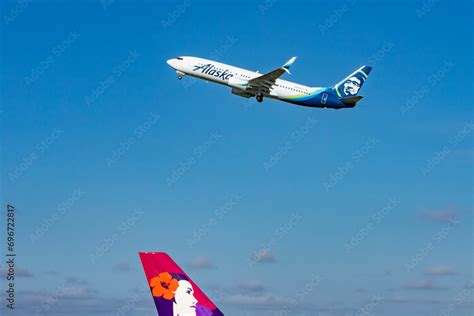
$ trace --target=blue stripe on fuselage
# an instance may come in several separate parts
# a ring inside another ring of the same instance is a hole
[[[297,98],[281,98],[280,100],[290,103],[304,106],[313,107],[343,108],[348,107],[348,106],[341,102],[339,100],[333,88],[321,88],[314,92],[309,95],[302,96]]]

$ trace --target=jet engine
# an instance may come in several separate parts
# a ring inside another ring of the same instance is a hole
[[[247,98],[253,97],[253,94],[252,94],[248,92],[246,92],[242,90],[234,88],[232,88],[232,93],[239,96]]]
[[[246,90],[248,85],[248,82],[249,81],[234,77],[231,77],[228,82],[228,85],[234,88],[242,90]]]

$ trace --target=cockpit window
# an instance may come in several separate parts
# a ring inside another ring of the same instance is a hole
[[[183,58],[181,57],[177,57],[178,60],[183,60]]]

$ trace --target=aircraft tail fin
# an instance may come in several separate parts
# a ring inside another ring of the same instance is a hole
[[[348,98],[351,102],[355,100],[350,98],[356,96],[357,96],[362,86],[367,79],[373,67],[367,66],[363,66],[358,69],[345,78],[339,82],[333,87],[341,101],[344,98]],[[361,99],[357,99],[354,103],[355,103]]]
[[[222,316],[224,315],[188,276],[171,258],[168,254],[156,252],[140,252],[139,254],[145,273],[159,316],[187,315],[200,316],[198,315],[215,316]]]

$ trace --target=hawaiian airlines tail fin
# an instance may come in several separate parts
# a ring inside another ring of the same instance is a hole
[[[224,315],[176,263],[172,260],[168,254],[155,252],[140,252],[139,254],[145,273],[159,316],[171,316],[175,315],[190,316],[222,316]]]
[[[358,94],[362,86],[368,77],[371,71],[372,67],[368,66],[362,66],[351,74],[342,80],[333,87],[338,96],[343,103],[344,99],[350,102],[350,103],[354,102],[354,104],[362,98],[355,98]]]

